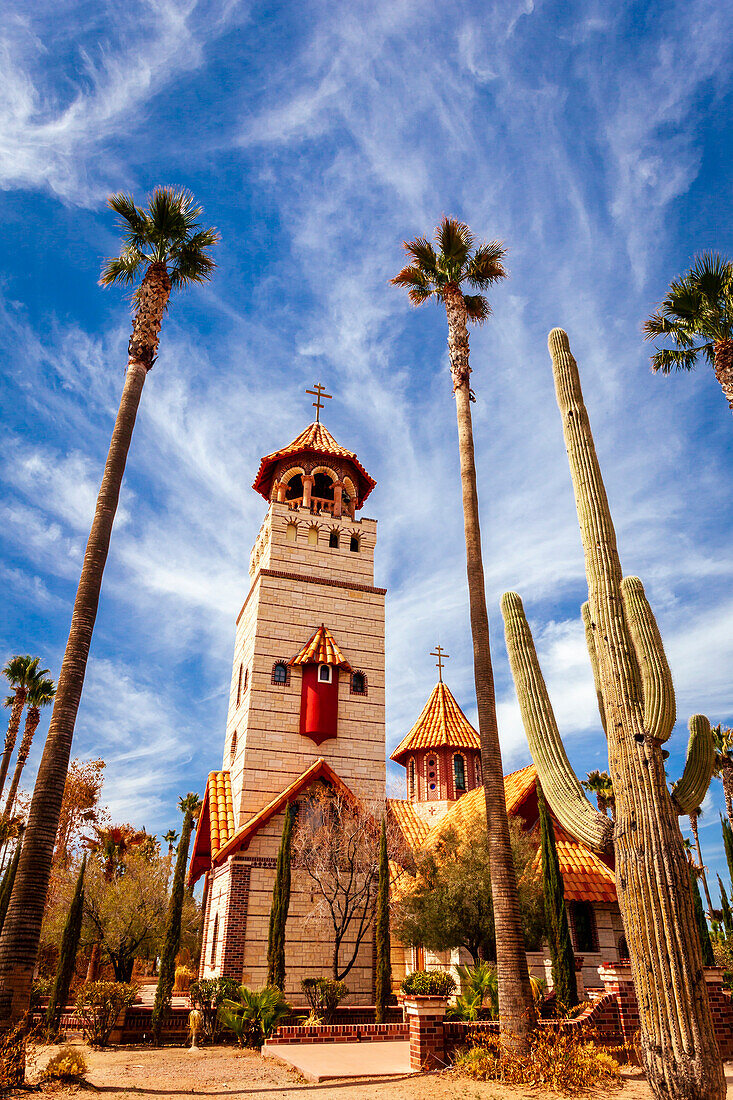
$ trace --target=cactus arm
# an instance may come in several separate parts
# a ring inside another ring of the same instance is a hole
[[[701,805],[707,791],[715,766],[716,752],[712,733],[708,717],[699,714],[692,716],[689,720],[690,735],[685,766],[681,777],[673,786],[671,794],[673,802],[681,815],[688,815]]]
[[[641,674],[644,710],[644,727],[647,734],[663,742],[669,738],[676,720],[676,708],[673,684],[662,641],[654,614],[646,598],[642,582],[638,577],[626,577],[622,579],[621,588],[627,622]]]
[[[608,818],[593,808],[586,796],[570,764],[561,739],[545,682],[542,674],[532,636],[519,595],[509,591],[502,596],[501,604],[508,653],[523,723],[541,786],[549,805],[562,826],[576,839],[597,853],[609,853],[612,849],[612,824]]]
[[[585,633],[586,644],[588,651],[592,670],[600,718],[604,732],[607,737],[606,719],[602,688],[598,663],[598,659],[593,626],[589,603],[587,601],[582,605],[581,612]]]

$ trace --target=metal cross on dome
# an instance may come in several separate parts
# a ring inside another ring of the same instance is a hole
[[[437,644],[436,651],[429,654],[438,658],[436,665],[439,671],[439,680],[442,684],[443,659],[449,659],[450,655],[446,654],[441,646]]]
[[[325,393],[325,388],[321,383],[317,383],[312,390],[306,389],[306,393],[317,397],[317,401],[312,403],[313,407],[316,408],[316,423],[320,422],[320,410],[325,407],[321,401],[321,397],[328,399],[332,399],[332,395]]]

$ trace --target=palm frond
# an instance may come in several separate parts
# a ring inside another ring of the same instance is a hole
[[[424,303],[437,291],[431,279],[415,264],[404,268],[390,281],[392,285],[400,286],[407,289],[410,301],[416,306]]]
[[[111,195],[108,199],[108,204],[123,220],[126,224],[125,229],[137,234],[145,233],[146,221],[144,212],[135,205],[132,196],[121,192]]]
[[[99,281],[100,285],[105,286],[116,284],[126,286],[132,285],[142,272],[143,266],[147,264],[147,259],[140,250],[126,248],[119,256],[105,261]]]
[[[412,257],[416,266],[420,267],[429,277],[433,278],[438,274],[437,269],[437,257],[432,244],[425,238],[418,238],[409,242],[404,242],[404,248],[408,255]]]
[[[696,347],[687,349],[657,349],[651,357],[651,371],[667,374],[680,370],[693,370],[697,364],[697,357],[701,349]]]
[[[469,260],[465,274],[466,281],[472,286],[478,289],[484,289],[502,279],[508,277],[503,262],[507,250],[500,241],[494,240],[478,246]]]
[[[216,230],[212,228],[198,231],[179,245],[174,245],[171,250],[171,259],[173,266],[171,273],[171,285],[181,287],[194,282],[202,282],[210,278],[216,265],[212,258],[205,251],[219,242],[220,236]]]
[[[659,311],[650,316],[644,323],[643,328],[644,335],[647,340],[654,339],[659,336],[667,335],[671,336],[679,347],[688,348],[694,345],[694,332],[687,323],[673,318]]]
[[[718,253],[706,252],[695,258],[695,262],[690,272],[690,278],[711,305],[717,305],[726,294],[730,294],[731,286],[733,282],[733,264]]]
[[[464,300],[468,320],[475,323],[482,324],[492,313],[491,307],[487,299],[482,295],[464,295]]]
[[[462,280],[467,259],[474,242],[473,236],[469,228],[466,224],[455,219],[444,216],[436,230],[435,239],[440,248],[440,254],[437,260],[437,269],[445,275],[448,281],[458,283]]]
[[[177,189],[170,186],[160,186],[155,188],[148,202],[147,214],[153,239],[166,239],[171,242],[182,241],[193,234],[197,227],[202,211],[200,206],[196,206],[193,195],[185,189]]]

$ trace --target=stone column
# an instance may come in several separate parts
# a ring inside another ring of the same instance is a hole
[[[334,509],[333,514],[335,518],[340,518],[342,514],[342,496],[344,485],[342,481],[338,481],[333,483],[334,495]]]
[[[618,1004],[620,1024],[624,1043],[630,1046],[635,1035],[640,1029],[638,1004],[630,964],[617,963],[599,966],[598,971],[606,993],[612,993],[616,998]]]
[[[427,1071],[444,1068],[446,1061],[443,1023],[446,1011],[447,998],[432,996],[406,995],[403,1000],[403,1009],[409,1025],[410,1053],[411,1070],[416,1072]]]
[[[313,475],[307,474],[302,475],[303,489],[303,506],[310,509],[311,503],[311,496],[314,479]]]
[[[288,484],[281,481],[276,481],[273,486],[276,501],[281,503],[285,501],[285,498]]]

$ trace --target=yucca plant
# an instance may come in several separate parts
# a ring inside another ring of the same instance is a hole
[[[219,1020],[234,1033],[240,1046],[260,1047],[266,1039],[270,1037],[280,1024],[292,1011],[291,1006],[285,999],[281,990],[273,987],[265,987],[258,991],[252,991],[242,984],[239,988],[239,1000],[225,999],[219,1010]]]

